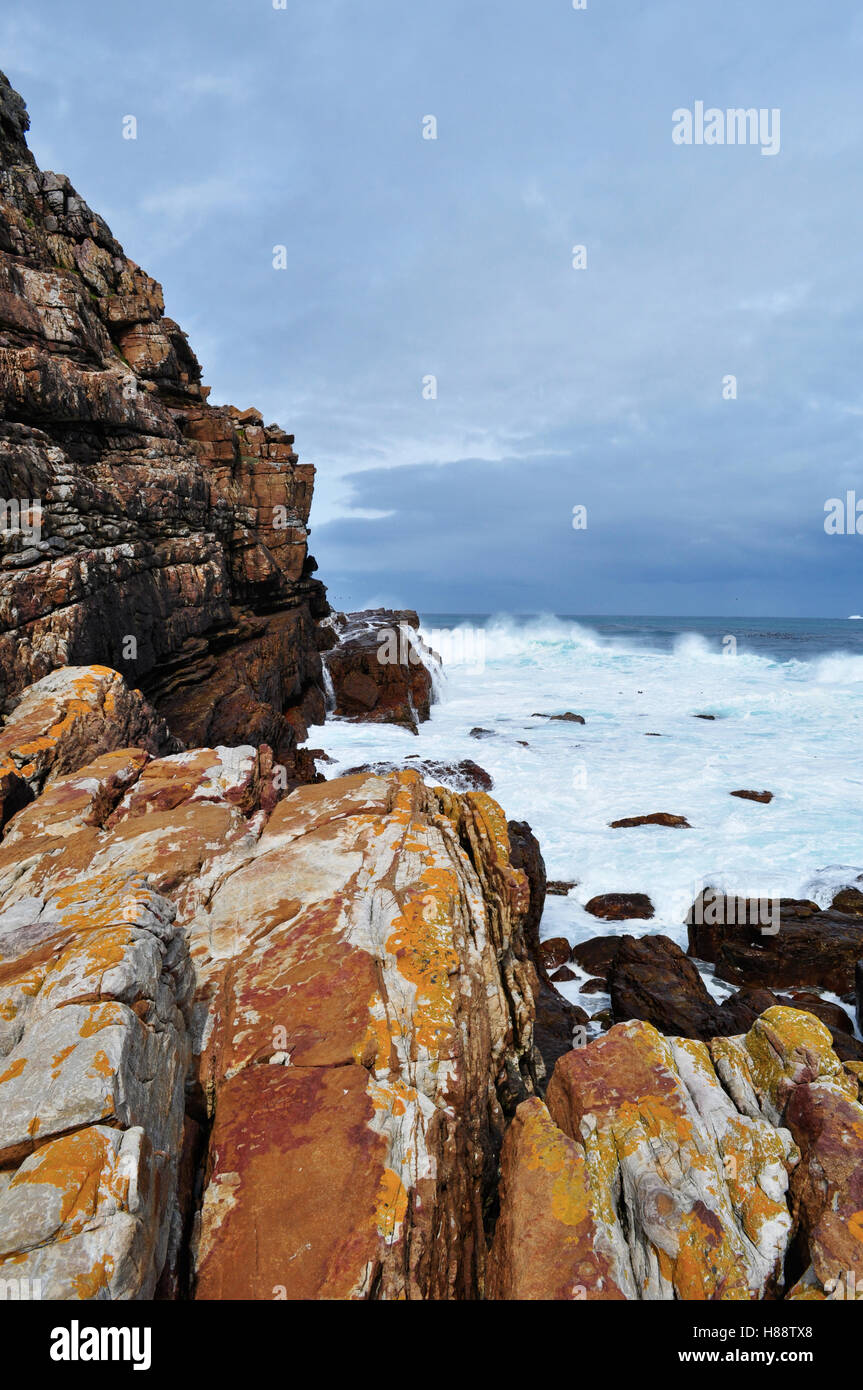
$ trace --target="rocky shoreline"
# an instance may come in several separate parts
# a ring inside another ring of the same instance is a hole
[[[38,170],[27,148],[25,105],[0,75],[0,488],[4,502],[0,594],[0,1279],[53,1300],[828,1300],[857,1266],[863,1234],[863,1051],[847,1009],[863,1017],[863,896],[850,882],[828,907],[784,899],[765,922],[758,903],[704,894],[690,912],[688,953],[664,936],[636,934],[655,912],[645,893],[607,893],[588,902],[598,935],[573,949],[565,938],[540,941],[544,902],[574,885],[547,881],[541,847],[527,822],[508,820],[481,765],[419,757],[363,765],[328,781],[308,733],[329,716],[416,731],[429,717],[438,658],[423,645],[415,612],[332,613],[307,545],[314,468],[300,462],[291,436],[253,410],[211,405],[187,337],[165,314],[161,288],[134,264],[64,177]],[[662,812],[612,822],[616,831],[650,823],[657,835],[690,828],[684,817]],[[554,987],[582,976],[602,1007],[589,1016]],[[703,982],[706,970],[735,989],[720,1004]],[[635,924],[631,935],[602,935],[601,922]],[[770,792],[730,793],[768,806]],[[575,713],[533,717],[585,725]]]

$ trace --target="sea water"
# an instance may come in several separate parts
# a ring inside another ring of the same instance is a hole
[[[566,937],[571,943],[608,933],[663,933],[686,947],[685,915],[704,885],[747,897],[805,897],[827,906],[835,892],[863,872],[863,621],[526,617],[425,615],[422,632],[451,655],[435,682],[438,698],[417,737],[399,727],[332,720],[314,738],[335,760],[328,777],[373,760],[401,761],[412,755],[453,763],[470,757],[494,778],[494,794],[509,818],[528,821],[539,839],[549,878],[576,882],[566,897],[548,897],[540,935]],[[593,896],[613,892],[646,892],[656,909],[653,920],[606,924],[583,910]],[[685,816],[692,829],[649,827],[612,830],[610,821],[655,812]],[[581,979],[562,991],[595,1012],[603,996],[580,996]],[[738,788],[773,792],[770,805],[734,798]],[[534,717],[567,712],[583,715],[585,725]],[[729,991],[706,972],[707,983],[718,998]],[[476,726],[490,736],[471,737]]]

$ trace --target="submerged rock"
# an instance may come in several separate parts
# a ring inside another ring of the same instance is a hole
[[[692,828],[685,817],[668,813],[652,813],[647,815],[641,815],[618,820],[610,823],[610,828],[630,828],[642,826],[653,825],[671,828]]]

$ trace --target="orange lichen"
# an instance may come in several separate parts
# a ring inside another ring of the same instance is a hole
[[[17,1078],[23,1073],[27,1063],[27,1059],[22,1057],[13,1062],[0,1076],[0,1083]]]
[[[399,1227],[407,1214],[408,1202],[408,1195],[399,1175],[390,1167],[384,1169],[378,1190],[375,1208],[375,1220],[380,1236],[389,1243],[397,1237]]]

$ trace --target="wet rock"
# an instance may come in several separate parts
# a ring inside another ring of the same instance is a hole
[[[863,892],[853,887],[849,887],[842,890],[834,896],[831,905],[834,910],[852,916],[863,917]]]
[[[594,994],[604,994],[608,992],[608,988],[607,981],[602,978],[592,978],[585,982],[581,987],[580,992],[587,995]]]
[[[571,712],[567,712],[559,715],[537,714],[533,714],[531,718],[544,718],[554,722],[565,722],[585,725],[586,721],[584,717],[578,714]]]
[[[544,908],[547,884],[545,864],[539,843],[528,822],[510,820],[507,824],[510,862],[514,868],[523,872],[527,879],[529,890],[529,905],[522,928],[530,955],[541,979],[545,977],[545,968],[540,955],[539,930]]]
[[[585,910],[594,916],[608,921],[619,921],[633,919],[651,919],[654,915],[654,909],[651,900],[646,894],[638,893],[627,894],[611,893],[594,897],[585,906]]]
[[[658,935],[641,938],[623,937],[607,976],[615,1023],[640,1018],[665,1033],[695,1038],[711,1037],[715,1032],[718,1008],[706,988],[695,966],[675,943],[665,936]]]
[[[688,820],[684,817],[667,813],[653,813],[618,820],[610,823],[610,828],[629,828],[648,825],[653,825],[671,828],[691,828]]]
[[[552,982],[556,984],[563,983],[567,983],[577,979],[576,973],[567,966],[563,966],[557,970],[551,977]]]
[[[419,618],[415,612],[378,609],[334,616],[331,623],[336,642],[324,657],[332,682],[335,700],[334,714],[362,722],[397,723],[417,734],[419,723],[428,720],[433,696],[430,664],[436,659],[419,636]]]
[[[572,951],[571,961],[588,974],[606,979],[622,942],[625,938],[621,935],[593,937],[587,941],[576,944]]]
[[[411,768],[417,771],[426,781],[443,783],[458,791],[478,790],[491,791],[494,785],[492,776],[476,763],[468,759],[452,764],[432,760],[406,759],[404,763],[388,762],[379,762],[352,767],[345,772],[345,776],[367,773],[384,776],[394,771]]]
[[[550,971],[568,963],[570,959],[572,947],[566,938],[551,938],[540,943],[539,956],[546,970]]]
[[[571,889],[577,886],[577,881],[549,880],[547,884],[547,894],[554,896],[567,896]]]
[[[475,727],[470,730],[470,737],[481,740],[482,739],[492,738],[497,736],[495,732],[481,727]]]
[[[717,717],[713,714],[699,713],[694,715],[694,717],[701,720],[710,721],[715,721]]]
[[[773,793],[767,791],[737,790],[729,793],[735,797],[765,804],[769,804],[773,799]]]
[[[707,890],[697,899],[687,918],[690,955],[714,964],[719,977],[735,984],[762,985],[772,989],[812,986],[842,995],[853,991],[855,966],[863,951],[863,920],[831,909],[821,910],[814,902],[788,899],[774,900],[733,898]]]

